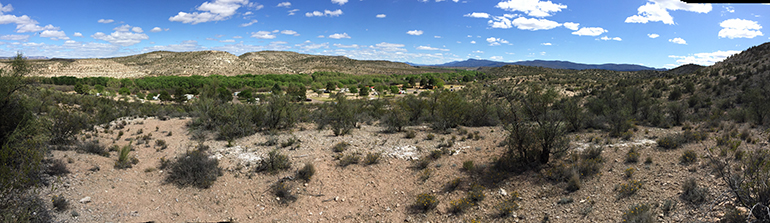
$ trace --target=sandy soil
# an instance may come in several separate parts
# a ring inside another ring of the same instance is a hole
[[[152,118],[116,120],[112,125],[125,121],[124,135],[117,140],[118,129],[106,134],[100,126],[95,137],[92,131],[79,137],[97,139],[105,146],[129,144],[128,140],[152,133],[150,144],[134,145],[131,154],[140,162],[130,169],[115,169],[113,165],[119,155],[114,151],[107,157],[71,151],[53,151],[52,159],[64,159],[72,173],[62,177],[43,192],[43,196],[64,195],[70,202],[70,210],[56,213],[58,222],[204,222],[229,220],[244,222],[465,222],[475,219],[484,222],[540,222],[546,215],[552,222],[618,222],[628,206],[638,203],[660,204],[665,199],[675,199],[679,202],[671,215],[663,216],[658,208],[654,210],[661,222],[716,221],[723,214],[724,206],[729,204],[731,194],[725,192],[725,184],[709,171],[703,158],[689,166],[678,163],[683,150],[692,149],[702,156],[707,154],[705,148],[715,145],[712,140],[688,145],[683,149],[668,151],[656,149],[655,139],[680,130],[640,127],[631,141],[603,140],[605,162],[600,174],[583,182],[582,189],[568,194],[563,183],[555,184],[544,179],[542,173],[532,172],[496,179],[484,185],[486,198],[478,205],[459,215],[448,212],[450,202],[464,197],[470,183],[484,180],[483,174],[461,170],[463,161],[472,160],[480,170],[506,150],[497,144],[504,139],[505,131],[498,127],[463,128],[470,132],[479,131],[480,140],[462,139],[463,135],[433,133],[427,126],[412,126],[407,128],[416,132],[416,138],[406,139],[404,133],[385,134],[380,126],[362,125],[348,136],[334,137],[330,130],[316,131],[311,124],[304,124],[277,137],[281,143],[294,136],[301,141],[299,147],[280,149],[291,157],[292,169],[274,175],[254,172],[254,167],[274,146],[260,146],[270,137],[260,133],[233,141],[234,147],[226,147],[227,142],[208,140],[203,144],[210,146],[211,156],[219,159],[224,173],[209,189],[181,188],[164,182],[167,173],[157,169],[160,158],[171,159],[193,149],[197,142],[191,140],[185,125],[190,119],[172,119],[163,121]],[[317,171],[309,182],[289,181],[297,198],[293,203],[278,199],[270,189],[271,185],[286,177],[292,176],[306,163],[313,163]],[[340,168],[331,147],[342,141],[352,144],[343,154],[381,152],[385,155],[379,164],[365,166],[360,163]],[[687,177],[694,177],[710,191],[709,202],[698,207],[680,200],[681,185]],[[431,176],[423,181],[420,176],[423,171],[414,169],[415,159],[423,159],[443,141],[457,138],[452,148],[453,155],[445,155],[430,164]],[[643,182],[642,190],[630,197],[618,199],[615,186],[628,181],[622,171],[629,167],[637,168],[633,178]],[[514,190],[521,195],[520,208],[512,217],[500,218],[495,207],[502,201],[508,199]],[[411,207],[419,193],[429,193],[437,196],[439,203],[437,208],[426,213],[415,212]],[[587,141],[595,137],[607,138],[604,133],[590,131],[570,135],[572,149],[581,149],[597,143]],[[641,154],[639,163],[625,163],[623,157],[631,146],[638,146]],[[444,189],[447,183],[456,178],[463,179],[460,188],[451,192]],[[166,150],[160,150],[154,145],[159,138],[170,144]],[[650,155],[653,164],[644,164],[643,160]],[[426,140],[427,134],[434,134],[436,139]],[[559,204],[568,198],[573,199],[571,203]],[[78,202],[88,196],[91,202]]]

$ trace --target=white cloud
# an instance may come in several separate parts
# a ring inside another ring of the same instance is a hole
[[[382,42],[377,44],[373,47],[376,49],[387,51],[405,51],[407,50],[402,48],[406,45],[403,44],[391,43],[384,42]]]
[[[130,25],[123,25],[113,29],[116,31],[108,35],[104,33],[100,32],[94,33],[96,34],[91,35],[92,38],[106,41],[114,45],[126,46],[130,46],[138,43],[149,38],[146,34],[142,33],[132,32],[132,29]]]
[[[114,22],[114,20],[110,19],[100,19],[96,22],[106,24]]]
[[[0,13],[10,12],[13,11],[13,8],[11,4],[8,4],[4,6],[1,3],[0,6]]]
[[[257,4],[250,4],[248,0],[215,0],[212,2],[205,2],[196,8],[199,11],[191,13],[180,12],[176,15],[169,18],[169,21],[195,24],[213,21],[221,21],[229,19],[239,8],[244,6],[248,7],[250,6],[256,8],[257,10],[262,8],[264,6]]]
[[[378,14],[377,13],[376,18],[386,18],[386,14]]]
[[[478,53],[482,54],[485,52],[478,50],[474,51],[471,52],[473,53]]]
[[[4,40],[19,41],[28,41],[28,40],[30,36],[28,35],[19,35],[9,34],[11,35],[6,35],[0,36],[0,39]],[[11,5],[7,5],[6,7],[10,6]]]
[[[547,42],[546,43],[542,43],[540,44],[546,46],[550,46],[553,44],[548,42]]]
[[[157,46],[147,47],[143,49],[143,52],[158,51],[174,51],[178,52],[183,51],[194,51],[201,50],[205,49],[205,48],[199,45],[197,41],[193,40],[186,40],[188,41],[184,41],[180,44],[174,44],[162,46]]]
[[[579,23],[566,22],[564,23],[563,24],[564,27],[574,31],[579,29]]]
[[[709,4],[690,4],[677,0],[648,0],[648,2],[638,8],[638,14],[626,18],[625,23],[644,23],[661,21],[665,24],[674,25],[673,17],[669,13],[669,11],[673,11],[680,10],[701,13],[707,13],[712,10],[712,6]]]
[[[509,28],[512,26],[514,26],[519,29],[524,30],[529,30],[533,31],[538,30],[549,30],[563,25],[550,20],[545,19],[541,19],[529,18],[519,17],[509,22],[511,23],[506,26]],[[492,28],[497,28],[496,26]]]
[[[704,66],[708,66],[712,65],[717,62],[719,62],[725,59],[730,56],[742,52],[740,51],[736,51],[732,50],[726,51],[720,51],[722,50],[714,52],[708,53],[698,53],[686,56],[679,56],[671,55],[667,57],[672,58],[677,58],[676,62],[680,64],[691,64],[689,63],[698,64]]]
[[[318,43],[320,44],[312,43],[312,42],[308,40],[300,44],[295,44],[295,46],[299,48],[301,52],[306,52],[322,48],[327,48],[329,47],[329,43]]]
[[[268,31],[259,31],[257,32],[253,32],[251,33],[252,35],[250,36],[256,38],[261,39],[272,39],[276,38],[276,35],[272,34],[272,32]]]
[[[551,1],[527,0],[509,0],[507,1],[503,1],[498,3],[495,7],[500,8],[507,11],[519,11],[525,13],[530,16],[537,17],[541,17],[552,16],[554,12],[558,12],[568,7],[565,5],[552,3]]]
[[[650,38],[654,38],[653,39],[658,37],[661,35],[656,34],[652,33],[654,34],[648,34],[646,35]]]
[[[241,24],[240,23],[239,27],[247,27],[252,25],[258,22],[258,20],[251,20],[250,22]]]
[[[423,31],[421,30],[410,30],[412,31],[408,31],[407,34],[411,35],[415,35],[418,36],[423,34]]]
[[[428,46],[419,46],[415,48],[419,50],[423,50],[440,51],[449,51],[449,49],[445,49],[432,47]]]
[[[240,36],[234,36],[232,38],[237,39],[241,39],[244,37]]]
[[[619,37],[612,37],[604,36],[598,39],[606,41],[610,40],[621,41],[623,40]]]
[[[685,40],[681,38],[677,37],[678,38],[670,39],[668,41],[673,43],[685,45],[687,44]]]
[[[46,30],[40,33],[40,37],[49,38],[53,40],[67,40],[71,39],[62,31]]]
[[[763,33],[759,30],[763,27],[755,21],[740,19],[729,19],[720,23],[720,25],[723,29],[718,32],[719,38],[728,38],[732,39],[737,38],[753,38],[757,36],[763,36]]]
[[[78,32],[75,32],[73,35],[73,36],[78,37],[84,37],[82,33]]]
[[[355,44],[350,45],[338,44],[333,44],[333,46],[340,48],[359,48],[359,45]]]
[[[434,36],[434,38],[443,38],[440,36]]]
[[[584,28],[580,28],[578,31],[572,32],[573,35],[586,36],[597,36],[609,31],[599,27],[582,27]]]
[[[289,35],[298,36],[301,35],[296,32],[297,31],[290,30],[285,30],[281,31],[282,34]]]
[[[139,27],[133,27],[131,30],[134,32],[138,33],[142,33],[143,31],[143,29]]]
[[[289,2],[283,2],[279,3],[276,7],[284,7],[288,8],[291,7],[291,3]]]
[[[476,44],[476,41],[472,41],[469,43],[473,44]]]
[[[155,27],[149,31],[154,33],[163,31],[163,29],[159,27]]]
[[[325,36],[324,35],[321,35],[317,36],[317,38],[325,38]]]
[[[287,11],[290,13],[287,15],[295,15],[296,12],[300,10],[298,9],[295,9]]]
[[[316,17],[325,16],[334,17],[343,14],[342,10],[340,9],[338,9],[334,11],[326,10],[324,10],[324,12],[317,11],[309,12],[306,13],[305,16],[310,17]]]
[[[489,43],[490,43],[490,46],[497,46],[503,44],[509,44],[509,41],[500,38],[490,37],[485,40]]]
[[[338,34],[340,33],[334,33],[336,34],[329,35],[328,38],[337,39],[344,39],[342,38],[350,39],[351,37],[346,33]]]
[[[496,60],[499,61],[503,60],[503,57],[501,56],[492,56],[488,59],[492,60]]]
[[[44,27],[39,26],[37,21],[33,20],[29,16],[25,15],[20,16],[10,15],[4,15],[3,12],[9,12],[13,10],[13,8],[10,4],[3,6],[0,3],[0,24],[7,24],[14,23],[17,25],[16,30],[17,33],[36,32],[47,30],[59,30],[59,27],[55,27],[49,24]]]
[[[470,13],[463,16],[465,17],[480,18],[488,18],[491,16],[487,13],[479,12],[472,12],[474,13]]]
[[[343,5],[347,3],[349,1],[347,0],[331,0],[332,3],[335,4]]]
[[[230,39],[226,40],[222,40],[218,42],[227,43],[232,43],[237,42],[233,39]]]

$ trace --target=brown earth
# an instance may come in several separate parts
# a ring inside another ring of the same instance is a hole
[[[450,202],[464,197],[471,181],[485,182],[480,173],[462,171],[463,161],[472,160],[478,169],[482,169],[506,150],[497,146],[506,134],[501,127],[463,127],[469,132],[479,131],[480,140],[465,139],[456,132],[448,135],[433,133],[427,126],[413,126],[406,128],[416,132],[416,138],[406,139],[404,133],[386,134],[380,126],[362,124],[349,135],[336,137],[329,130],[317,131],[312,124],[303,124],[289,132],[277,135],[280,143],[294,136],[302,142],[297,149],[283,148],[282,152],[291,156],[292,168],[274,175],[252,172],[258,161],[276,146],[260,146],[270,137],[260,133],[233,141],[234,147],[226,147],[227,142],[208,140],[204,144],[210,146],[211,156],[218,159],[225,173],[208,189],[182,188],[164,182],[166,172],[157,169],[160,158],[171,159],[193,149],[197,142],[191,140],[185,124],[191,120],[182,118],[163,121],[151,118],[117,120],[111,126],[126,120],[126,128],[107,133],[99,126],[97,135],[90,131],[78,137],[97,139],[105,146],[124,145],[142,135],[153,134],[149,144],[134,145],[131,154],[140,162],[130,169],[113,169],[118,153],[112,151],[109,157],[70,151],[53,151],[52,158],[65,160],[71,173],[57,180],[41,193],[45,197],[61,194],[72,204],[70,210],[56,213],[56,221],[65,222],[205,222],[231,220],[246,222],[465,222],[473,220],[484,222],[540,222],[546,214],[552,222],[619,222],[622,214],[630,205],[640,203],[659,204],[668,198],[679,202],[670,216],[663,216],[659,208],[653,209],[660,222],[704,221],[713,222],[723,215],[725,205],[729,205],[732,195],[726,192],[725,184],[711,172],[704,157],[689,166],[680,164],[679,157],[685,149],[692,149],[702,156],[708,155],[705,148],[714,145],[713,140],[687,145],[677,150],[665,151],[656,148],[655,139],[680,130],[639,127],[631,141],[615,139],[588,142],[592,137],[607,138],[605,133],[590,131],[569,135],[572,150],[580,150],[590,145],[603,146],[605,162],[600,174],[583,182],[582,189],[572,193],[566,192],[564,183],[553,184],[536,171],[492,180],[498,183],[484,183],[486,199],[464,213],[454,214],[448,211]],[[297,198],[293,203],[277,199],[270,189],[271,185],[286,177],[292,176],[306,163],[313,163],[317,171],[309,182],[289,181]],[[383,152],[381,163],[367,166],[358,163],[342,168],[330,147],[342,141],[352,144],[343,154]],[[709,189],[709,201],[699,206],[688,204],[680,198],[682,182],[690,176]],[[415,159],[423,159],[443,141],[458,139],[451,148],[453,155],[445,155],[429,164],[432,175],[424,181],[419,178],[423,171],[414,169]],[[619,198],[615,186],[628,181],[622,174],[629,167],[637,168],[633,178],[643,182],[642,190],[628,198]],[[495,206],[515,191],[521,195],[520,207],[512,217],[499,218]],[[419,193],[431,193],[439,199],[438,207],[426,213],[416,212],[411,206]],[[624,163],[624,157],[630,146],[638,146],[641,155],[639,163]],[[458,190],[446,191],[447,182],[461,177],[462,183]],[[162,151],[154,146],[157,139],[165,140],[170,146]],[[571,203],[559,204],[559,200],[574,199]],[[650,156],[653,164],[644,164],[643,160]],[[434,134],[436,139],[426,140],[427,134]],[[119,131],[126,133],[120,139],[116,139]],[[753,133],[760,138],[765,139],[764,133]],[[91,202],[77,202],[88,196]]]

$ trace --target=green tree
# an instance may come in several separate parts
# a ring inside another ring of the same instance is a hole
[[[263,127],[269,130],[273,130],[284,129],[293,127],[296,123],[298,118],[298,110],[297,106],[290,101],[289,96],[281,95],[270,95],[266,101],[266,105],[260,108],[264,109],[264,118],[262,119]]]
[[[278,83],[275,83],[271,89],[273,95],[274,94],[278,95],[282,94],[283,91],[281,87]]]
[[[396,86],[390,86],[389,89],[392,94],[398,94],[399,92],[399,88]]]
[[[105,88],[104,86],[100,85],[99,86],[98,84],[94,86],[94,88],[97,92],[102,93],[104,92]]]
[[[329,92],[336,90],[337,84],[337,83],[333,81],[328,81],[330,82],[327,82],[326,86],[326,90],[331,91]]]
[[[249,103],[254,102],[254,99],[253,94],[251,89],[246,89],[242,91],[238,94],[239,99],[240,98],[243,98],[247,100],[245,101]]]
[[[89,89],[89,87],[79,82],[75,85],[74,90],[77,94],[84,94],[88,93]]]
[[[125,87],[123,87],[119,89],[119,94],[124,95],[129,95],[130,93],[129,89]],[[97,90],[98,92],[98,89]]]
[[[232,92],[223,86],[219,86],[221,87],[217,88],[217,99],[221,101],[222,102],[229,102],[233,100]]]
[[[357,121],[355,117],[355,106],[351,101],[347,100],[344,94],[336,94],[334,103],[327,102],[320,110],[317,120],[318,122],[317,127],[319,130],[323,129],[327,126],[330,126],[335,136],[339,136],[347,134],[355,127],[356,127]]]
[[[361,87],[358,93],[360,97],[361,96],[364,97],[369,96],[370,92],[370,88],[366,86],[362,86],[364,87]]]
[[[402,108],[402,103],[397,102],[395,101],[391,101],[391,108],[385,112],[385,114],[382,119],[382,124],[385,125],[387,132],[401,132],[403,128],[409,124],[409,118],[406,109]]]
[[[305,86],[297,83],[291,83],[287,89],[287,95],[291,97],[291,100],[296,102],[301,101],[303,101],[306,97],[307,99],[306,92],[307,90]]]
[[[185,89],[181,87],[177,87],[174,94],[174,101],[178,103],[184,103],[187,99],[185,95],[186,93]]]
[[[159,96],[159,100],[164,101],[171,101],[172,99],[171,95],[165,90],[164,90],[162,91],[161,91]]]

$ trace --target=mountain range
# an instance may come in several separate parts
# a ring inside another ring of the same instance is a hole
[[[487,60],[467,59],[469,60],[451,62],[437,65],[424,65],[422,66],[437,67],[501,67],[507,65],[515,65],[532,66],[559,69],[571,69],[575,70],[598,69],[621,71],[630,71],[651,70],[664,71],[668,69],[655,68],[632,64],[614,64],[610,63],[606,64],[586,64],[555,60],[551,61],[545,60],[540,60],[522,61],[509,63]]]

